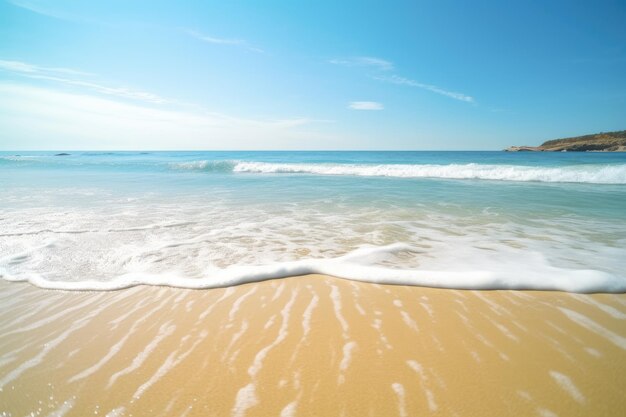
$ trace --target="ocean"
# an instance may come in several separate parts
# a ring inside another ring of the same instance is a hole
[[[369,282],[461,289],[536,289],[581,292],[626,292],[626,153],[386,152],[66,152],[20,152],[0,152],[0,275],[7,281],[26,281],[43,288],[75,290],[111,290],[143,284],[191,288],[223,287],[254,281],[316,273]]]

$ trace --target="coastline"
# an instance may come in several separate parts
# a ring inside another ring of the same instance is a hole
[[[608,149],[597,149],[575,150],[571,150],[566,148],[560,149],[548,149],[541,146],[511,146],[504,149],[503,151],[508,152],[582,152],[595,153],[614,152],[621,153],[626,152],[626,146],[620,146],[612,147]]]
[[[558,139],[549,140],[538,146],[510,146],[503,150],[509,152],[626,152],[626,131],[615,131],[613,132],[603,132],[581,136]]]
[[[160,415],[408,415],[430,414],[447,415],[617,415],[626,405],[622,394],[626,388],[626,294],[596,294],[590,295],[536,291],[467,291],[370,284],[312,275],[209,290],[190,290],[143,286],[112,292],[64,292],[38,289],[27,284],[0,282],[0,411],[12,416],[28,414],[76,416],[90,414],[115,416]]]

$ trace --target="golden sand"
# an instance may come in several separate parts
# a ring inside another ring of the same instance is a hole
[[[358,283],[316,275],[203,291],[145,287],[106,293],[50,292],[23,284],[0,283],[0,416],[87,416],[409,416],[428,415],[455,416],[620,416],[626,408],[626,295],[583,295],[553,292],[493,291],[461,291]]]

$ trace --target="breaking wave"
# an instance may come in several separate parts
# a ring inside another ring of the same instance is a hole
[[[545,167],[514,165],[460,164],[437,165],[433,164],[388,164],[378,165],[356,164],[317,164],[295,163],[277,163],[238,161],[217,161],[204,160],[170,164],[173,169],[196,170],[211,172],[257,173],[264,174],[296,174],[379,177],[412,178],[472,179],[529,182],[585,183],[598,184],[626,184],[626,164],[581,165],[557,167]]]
[[[197,160],[165,163],[158,161],[89,160],[56,158],[52,156],[27,155],[0,156],[0,165],[30,165],[58,167],[63,166],[113,166],[117,169],[123,166],[131,168],[163,170],[163,168],[176,171],[194,171],[212,173],[290,174],[338,176],[409,178],[423,178],[487,180],[500,181],[562,183],[613,184],[626,184],[626,163],[596,164],[584,164],[557,166],[540,166],[468,163],[464,164],[362,164],[336,163],[285,163],[233,160]]]
[[[171,168],[179,170],[188,170],[212,172],[233,172],[238,163],[237,161],[225,160],[201,160],[197,161],[193,161],[172,163],[168,164]]]

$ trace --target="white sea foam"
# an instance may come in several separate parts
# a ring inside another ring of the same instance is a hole
[[[120,407],[116,408],[107,413],[105,417],[123,417],[125,413],[126,409],[125,407]]]
[[[17,324],[24,323],[31,321],[30,318],[35,316],[45,309],[49,307],[58,301],[53,298],[48,299],[50,300],[45,300],[39,301],[35,307],[30,307],[32,308],[29,313],[20,315],[13,320],[9,321],[8,320],[4,323],[4,326],[0,326],[0,332],[6,335],[6,330],[12,327]],[[4,306],[3,300],[0,300],[0,301]],[[20,301],[19,297],[17,300]]]
[[[229,323],[232,323],[234,319],[236,313],[238,312],[241,305],[245,299],[254,293],[257,289],[257,287],[253,287],[247,292],[240,296],[233,304],[228,316],[229,318]]]
[[[253,407],[258,404],[259,401],[256,395],[256,388],[255,383],[251,382],[239,390],[236,396],[235,404],[234,405],[231,414],[234,417],[243,417],[248,409]]]
[[[402,384],[398,383],[392,383],[392,388],[396,395],[398,399],[398,402],[399,416],[404,417],[408,416],[406,409],[405,390]]]
[[[114,345],[110,348],[108,353],[97,362],[97,363],[81,372],[75,375],[67,381],[71,383],[87,377],[95,373],[105,365],[113,357],[118,353],[131,335],[133,331],[132,330],[128,333]]]
[[[437,411],[438,407],[433,393],[428,387],[428,377],[422,365],[414,360],[406,360],[407,365],[419,375],[421,385],[424,390],[428,405],[429,409],[433,412]]]
[[[75,401],[74,399],[70,399],[63,402],[60,407],[59,407],[49,414],[48,413],[47,417],[62,417],[74,407]]]
[[[505,326],[499,323],[498,323],[491,319],[489,319],[496,328],[504,335],[508,338],[516,342],[519,342],[519,338],[514,334]]]
[[[379,337],[380,342],[388,349],[390,350],[394,347],[389,343],[388,339],[382,331],[382,319],[378,318],[376,318],[371,325],[377,332]],[[377,311],[377,316],[379,312]]]
[[[201,321],[205,319],[213,310],[220,302],[227,298],[235,292],[235,291],[232,287],[228,287],[220,297],[218,300],[217,300],[207,308],[204,312],[199,315],[199,319],[197,320]]]
[[[240,329],[233,335],[229,344],[224,351],[222,355],[222,361],[225,361],[228,357],[233,346],[243,335],[247,330],[249,326],[248,321],[244,319],[242,322]]]
[[[141,366],[158,345],[161,341],[170,335],[175,331],[176,327],[175,325],[170,325],[170,321],[161,326],[158,333],[155,338],[151,340],[149,344],[136,356],[128,367],[121,370],[112,375],[108,382],[107,389],[113,386],[118,378],[124,375],[130,374]]]
[[[297,400],[291,402],[283,408],[280,414],[280,417],[295,417],[296,415],[297,404]]]
[[[252,381],[240,389],[237,394],[234,406],[231,413],[234,417],[244,416],[248,409],[258,404],[258,399],[256,393],[256,385],[254,381],[257,375],[263,367],[263,362],[271,350],[280,344],[288,336],[288,327],[291,310],[295,301],[297,295],[297,291],[293,291],[289,300],[281,311],[282,322],[276,338],[272,343],[258,352],[248,370],[248,373]],[[284,410],[290,411],[289,404]]]
[[[342,307],[340,294],[337,286],[332,285],[330,294],[333,305],[334,312],[336,317],[340,324],[342,329],[342,335],[346,340],[348,337],[348,332],[349,326],[343,315],[342,311]]]
[[[589,296],[578,295],[574,295],[577,299],[585,303],[593,305],[607,314],[616,319],[622,320],[626,320],[626,314],[622,312],[611,306],[602,303]]]
[[[555,182],[614,184],[626,184],[626,164],[606,165],[591,165],[556,167],[544,167],[513,165],[461,164],[438,165],[432,164],[392,164],[376,165],[354,164],[308,164],[286,163],[246,162],[241,161],[234,164],[232,168],[233,172],[264,173],[278,174],[282,173],[297,174],[368,176],[410,178],[482,179],[487,180]],[[211,165],[207,160],[202,163],[196,163],[202,170]],[[194,163],[186,163],[191,167],[195,167]]]
[[[260,351],[257,354],[254,359],[253,363],[248,369],[248,373],[251,378],[255,378],[258,373],[262,368],[264,360],[271,350],[281,343],[288,336],[288,328],[290,313],[296,298],[297,291],[293,291],[290,299],[281,311],[282,322],[276,338],[271,344],[265,347]]]
[[[592,320],[582,314],[563,307],[558,307],[560,311],[564,314],[571,320],[583,327],[605,338],[617,346],[626,351],[626,338],[609,330]]]
[[[236,161],[224,160],[199,160],[195,161],[190,161],[184,162],[170,163],[169,166],[174,169],[185,170],[197,170],[219,172],[228,172],[233,170],[237,163]]]
[[[303,339],[307,337],[311,329],[311,325],[310,324],[313,311],[316,308],[319,301],[319,297],[317,294],[313,294],[313,296],[309,304],[305,310],[303,314],[302,329],[303,327]]]
[[[92,310],[83,317],[77,320],[67,329],[55,338],[45,343],[43,349],[36,355],[30,359],[24,362],[18,367],[9,372],[0,379],[0,389],[2,389],[5,385],[14,380],[24,373],[25,371],[34,367],[41,363],[48,353],[64,341],[73,333],[79,329],[87,325],[92,318],[109,306],[112,302],[103,303],[97,308]]]
[[[537,409],[537,413],[538,413],[540,417],[559,417],[557,414],[548,409],[542,408],[541,407]]]
[[[141,317],[135,320],[131,328],[117,343],[110,348],[108,353],[104,356],[95,364],[89,368],[75,375],[67,381],[71,383],[89,376],[98,371],[116,355],[117,355],[130,337],[135,333],[142,323],[148,319],[156,310],[160,311],[160,307],[164,304],[162,302],[157,308],[150,311]],[[112,376],[110,384],[114,382],[116,378],[122,374],[122,372],[119,372]],[[153,341],[159,340],[160,333]]]
[[[354,341],[350,341],[343,346],[343,354],[342,359],[339,366],[340,374],[338,380],[339,384],[345,383],[345,372],[349,366],[352,360],[352,353],[358,344]]]
[[[150,388],[155,383],[173,369],[189,355],[208,335],[208,331],[203,330],[195,340],[192,345],[188,350],[176,357],[177,351],[172,352],[151,378],[139,387],[133,396],[133,398],[140,398],[146,390]],[[186,338],[182,338],[183,342]]]
[[[613,184],[626,184],[626,164],[592,164],[557,167],[493,164],[478,164],[474,163],[462,164],[369,164],[277,163],[246,161],[237,161],[199,160],[169,164],[171,168],[181,170],[195,170],[211,172],[258,173],[265,174],[297,174],[363,176],[380,177],[411,178],[477,179],[487,180],[516,181]]]
[[[398,269],[345,261],[346,257],[354,258],[357,253],[361,259],[379,254],[413,250],[410,246],[397,244],[378,247],[367,247],[356,250],[345,257],[318,259],[309,259],[264,265],[235,265],[220,269],[214,269],[209,276],[194,278],[181,275],[175,272],[160,273],[133,272],[120,275],[107,281],[93,280],[71,281],[50,280],[36,273],[12,275],[0,270],[0,276],[8,281],[23,281],[44,289],[87,291],[104,291],[121,289],[141,285],[165,286],[195,289],[216,288],[280,278],[314,274],[324,274],[352,280],[382,284],[389,284],[461,289],[557,290],[582,293],[605,292],[626,292],[626,279],[602,271],[592,270],[576,270],[553,267],[548,264],[538,265],[526,265],[526,269],[458,270],[438,270]],[[332,297],[336,307],[338,307],[336,297]],[[346,326],[340,318],[344,332]]]
[[[0,277],[10,281],[25,281],[47,288],[67,290],[111,290],[139,285],[157,285],[194,288],[225,287],[245,283],[312,273],[319,273],[371,283],[411,285],[466,289],[548,289],[578,292],[620,292],[626,290],[624,270],[626,225],[617,217],[587,217],[577,214],[553,216],[550,212],[510,213],[500,212],[500,216],[484,216],[464,207],[449,208],[434,204],[422,207],[408,206],[403,202],[392,199],[382,207],[375,203],[354,204],[349,194],[347,203],[310,200],[303,194],[301,201],[274,203],[246,196],[243,201],[206,200],[206,196],[191,195],[174,201],[160,196],[149,201],[120,206],[115,199],[60,207],[37,200],[36,207],[2,207],[0,215]],[[267,298],[279,298],[285,287],[276,284],[275,293]]]
[[[400,311],[403,320],[408,327],[417,332],[419,332],[419,328],[417,324],[406,311]]]
[[[568,376],[563,374],[556,371],[550,371],[549,374],[561,388],[565,391],[576,401],[582,404],[586,403],[585,402],[585,398],[578,388],[574,384]]]

